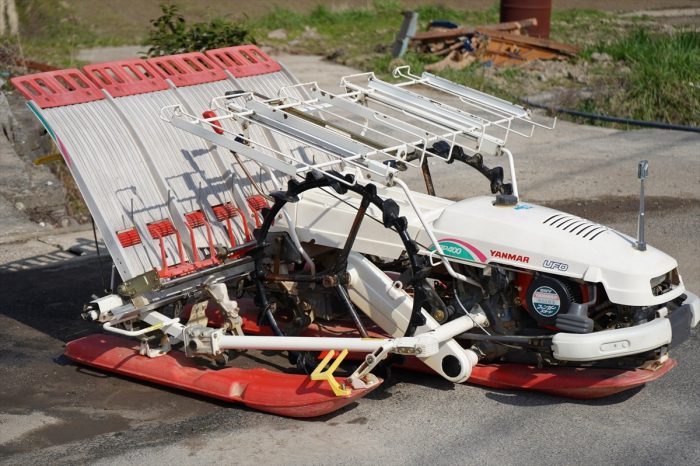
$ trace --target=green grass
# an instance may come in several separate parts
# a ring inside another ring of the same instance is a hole
[[[476,63],[461,71],[447,70],[439,74],[449,79],[513,100],[556,86],[578,89],[589,87],[594,89],[594,96],[564,103],[570,107],[616,116],[700,126],[700,90],[690,84],[700,82],[700,32],[696,30],[668,32],[647,19],[621,18],[613,13],[590,10],[554,10],[552,17],[551,35],[554,40],[582,46],[582,54],[572,62],[585,65],[592,82],[582,83],[560,76],[538,84],[538,72],[520,68],[490,70]],[[321,54],[341,63],[364,70],[372,70],[388,80],[392,68],[399,64],[409,64],[416,73],[422,72],[425,65],[440,60],[433,55],[409,52],[400,60],[391,60],[390,49],[403,19],[403,6],[398,0],[377,0],[343,9],[332,9],[321,4],[303,13],[277,7],[263,15],[244,19],[245,25],[259,44],[297,53]],[[61,66],[77,66],[76,51],[82,47],[128,44],[141,41],[149,33],[135,34],[133,29],[108,27],[114,18],[91,15],[82,21],[63,0],[18,0],[22,26],[22,42],[25,55],[31,59]],[[482,11],[463,11],[435,5],[414,8],[419,14],[419,30],[424,30],[431,20],[442,19],[469,26],[498,22],[498,5],[495,1],[490,8]],[[189,22],[203,21],[202,6],[183,0],[181,9]],[[590,56],[595,52],[605,52],[613,58],[611,63],[595,63]],[[282,28],[286,33],[287,39],[269,39],[268,32]]]
[[[279,8],[260,18],[249,22],[253,34],[260,41],[278,45],[287,44],[287,40],[271,40],[266,38],[269,30],[283,29],[287,32],[289,41],[295,41],[296,47],[308,53],[327,54],[333,51],[342,49],[342,53],[349,56],[358,56],[374,53],[376,45],[391,43],[393,36],[401,23],[400,8],[395,11],[385,12],[387,8],[392,9],[396,5],[383,2],[373,9],[357,8],[342,10],[332,10],[325,6],[319,5],[305,15]],[[305,32],[309,28],[314,28],[316,35]],[[321,36],[322,40],[317,39],[317,35]]]
[[[84,47],[122,45],[130,43],[128,37],[105,37],[95,33],[92,27],[83,24],[72,13],[66,2],[58,0],[18,0],[17,4],[20,21],[20,40],[23,52],[26,57],[32,60],[61,67],[71,67],[81,64],[76,58],[77,50]],[[10,42],[16,39],[4,38]]]
[[[248,22],[253,34],[260,42],[284,47],[291,41],[294,45],[295,51],[328,55],[333,54],[346,64],[365,68],[379,64],[389,64],[390,60],[388,53],[403,19],[401,12],[406,9],[399,2],[392,0],[375,0],[370,7],[358,7],[336,10],[320,5],[316,7],[307,14],[302,14],[280,8],[276,8],[268,14]],[[485,11],[458,11],[440,6],[432,5],[414,8],[419,14],[419,29],[425,29],[431,20],[445,19],[462,24],[482,24],[498,21],[498,6],[494,4],[491,8]],[[287,40],[275,40],[267,39],[267,32],[283,28],[289,36]],[[306,31],[310,28],[315,29],[321,40]]]
[[[554,11],[552,19],[552,39],[582,46],[581,56],[575,60],[588,62],[590,75],[597,77],[595,84],[600,87],[593,98],[585,98],[571,104],[578,109],[621,117],[696,125],[700,116],[700,91],[688,83],[699,81],[700,71],[699,31],[653,32],[653,26],[641,19],[621,19],[612,13],[590,10]],[[330,55],[337,61],[366,70],[372,70],[388,80],[390,71],[396,64],[409,64],[416,73],[422,72],[425,65],[439,60],[434,55],[409,52],[399,61],[390,59],[389,49],[402,20],[400,4],[392,1],[376,2],[372,8],[357,8],[336,11],[320,6],[305,15],[278,9],[252,23],[261,42],[284,46],[286,41],[266,40],[267,30],[286,29],[296,51]],[[488,73],[481,64],[474,64],[461,71],[446,70],[438,74],[454,81],[513,100],[526,97],[521,93],[526,80],[535,80],[535,76],[519,68],[501,69]],[[477,25],[498,22],[498,7],[494,4],[490,9],[480,12],[463,12],[439,6],[418,7],[421,31],[432,19],[446,19],[462,25]],[[613,62],[609,64],[594,63],[591,59],[592,52],[605,52],[612,56]],[[565,79],[556,79],[544,85],[562,85],[576,88],[584,85]],[[321,38],[305,39],[304,28],[314,28]]]
[[[700,31],[684,30],[667,33],[651,33],[642,28],[637,28],[629,34],[610,43],[601,43],[584,51],[584,56],[589,56],[594,52],[603,52],[608,54],[615,60],[624,64],[630,70],[616,77],[621,87],[607,99],[599,99],[596,103],[597,110],[606,113],[614,112],[618,116],[644,120],[671,122],[700,127],[700,90],[690,83],[697,83],[700,78]]]

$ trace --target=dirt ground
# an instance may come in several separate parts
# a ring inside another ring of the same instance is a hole
[[[150,19],[158,17],[160,13],[159,5],[162,0],[123,0],[116,2],[101,0],[69,0],[63,3],[69,5],[71,12],[85,24],[95,24],[91,19],[97,14],[103,19],[99,23],[106,29],[100,33],[122,30],[128,30],[138,34],[148,28]],[[324,2],[317,0],[262,0],[242,3],[236,1],[202,0],[195,2],[181,0],[176,2],[185,16],[194,21],[207,19],[218,16],[228,16],[234,18],[259,16],[269,12],[275,7],[279,7],[302,12],[308,11],[320,4],[338,9],[362,6],[372,7],[373,1],[352,2],[345,0],[332,0]],[[599,0],[553,0],[553,8],[562,10],[575,8],[584,9],[598,9],[608,11],[631,11],[676,8],[697,7],[700,3],[696,0],[648,0],[644,1],[626,0],[615,1]],[[415,5],[436,4],[459,9],[485,10],[498,2],[487,0],[401,0],[401,4],[408,8]]]
[[[180,0],[177,4],[181,6],[183,12],[203,17],[213,17],[219,15],[245,15],[252,17],[264,14],[277,7],[303,12],[308,11],[321,4],[331,8],[344,9],[364,6],[371,7],[374,3],[370,0],[363,1],[331,0],[327,1],[313,0],[259,0],[255,2],[246,2],[242,9],[240,2],[229,0],[203,0],[192,2]],[[91,11],[110,16],[129,16],[138,24],[147,25],[147,18],[155,17],[159,10],[158,6],[162,0],[124,0],[117,2],[78,0],[66,1],[80,17],[84,12]],[[553,0],[553,9],[595,9],[607,11],[629,11],[695,7],[700,3],[696,0],[620,0],[612,2],[605,0]],[[498,2],[479,0],[400,0],[401,4],[408,7],[433,3],[456,9],[483,10],[490,8]]]

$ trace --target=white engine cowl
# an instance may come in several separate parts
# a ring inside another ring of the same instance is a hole
[[[612,303],[633,306],[646,306],[666,303],[686,291],[679,275],[677,284],[666,293],[656,296],[652,292],[651,280],[675,270],[678,264],[675,259],[652,247],[643,252],[634,248],[635,239],[599,224],[556,210],[528,203],[519,203],[515,206],[499,207],[493,205],[493,197],[483,196],[457,202],[446,207],[433,223],[434,232],[444,252],[455,259],[481,263],[497,263],[582,279],[590,282],[603,284]],[[420,232],[417,240],[423,244],[431,244],[424,232]]]
[[[651,281],[677,269],[677,261],[670,256],[650,246],[643,252],[634,248],[635,239],[599,224],[554,209],[527,203],[501,207],[494,206],[494,196],[482,196],[455,202],[415,193],[414,197],[446,255],[472,265],[503,264],[603,284],[611,302],[622,305],[648,306],[668,303],[686,291],[679,274],[675,276],[678,283],[665,293],[655,296],[652,291]],[[341,247],[345,243],[347,232],[356,212],[342,201],[321,191],[313,190],[304,194],[301,202],[292,205],[290,212],[298,223],[297,232],[301,241],[311,241],[333,247]],[[397,235],[384,228],[379,222],[367,221],[362,224],[353,249],[362,253],[394,258],[404,249]],[[432,243],[400,190],[381,187],[379,196],[393,198],[400,206],[402,215],[407,217],[410,231],[418,243],[427,247]],[[382,218],[371,206],[368,212],[376,218]],[[283,228],[284,224],[281,216],[276,227]]]

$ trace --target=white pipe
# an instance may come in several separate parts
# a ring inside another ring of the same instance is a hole
[[[394,182],[401,187],[405,194],[407,199],[415,212],[417,217],[422,225],[424,230],[429,237],[448,273],[454,278],[467,282],[467,278],[463,275],[456,272],[446,258],[442,249],[432,230],[424,218],[411,193],[411,191],[403,181],[397,178],[394,178]]]
[[[431,335],[441,343],[470,330],[476,325],[485,325],[487,322],[486,316],[482,313],[481,313],[462,316],[447,323],[441,325],[436,329],[427,334]]]
[[[305,337],[253,336],[220,335],[219,340],[219,348],[224,349],[285,350],[298,351],[321,351],[334,350],[341,351],[346,349],[350,351],[370,353],[382,348],[388,348],[390,352],[395,346],[425,346],[431,340],[436,349],[438,344],[450,340],[455,336],[465,332],[474,327],[476,321],[486,322],[484,314],[477,314],[471,316],[463,316],[437,328],[436,330],[413,337],[406,337],[395,339],[369,338]],[[429,352],[424,356],[431,356],[435,352]]]
[[[504,147],[502,150],[506,155],[508,159],[510,172],[513,195],[517,198],[519,198],[519,196],[516,178],[515,168],[514,163],[513,156],[510,150]]]
[[[358,352],[370,353],[393,341],[388,339],[369,339],[325,337],[292,337],[270,336],[241,336],[223,335],[218,342],[221,349],[245,349],[268,350],[317,351],[336,350],[340,351],[345,349]]]
[[[296,223],[287,211],[288,204],[281,209],[281,211],[288,225],[287,231],[295,247],[305,261],[305,262],[309,269],[312,276],[316,275],[316,269],[315,264],[303,247],[296,232]],[[268,175],[278,191],[282,189],[282,185],[275,175],[274,172],[264,165],[260,166]]]
[[[392,337],[402,337],[409,326],[413,305],[413,299],[402,290],[394,288],[392,280],[365,257],[358,253],[352,251],[348,257],[348,263],[347,270],[350,275],[348,290],[352,303],[356,306],[376,324]]]
[[[303,247],[300,241],[296,232],[296,223],[291,217],[285,208],[283,208],[282,212],[289,227],[287,230],[294,245],[298,252],[300,253],[309,269],[311,275],[314,276],[316,273],[316,269],[315,264]]]

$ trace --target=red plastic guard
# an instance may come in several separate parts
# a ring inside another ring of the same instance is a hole
[[[157,239],[161,237],[164,237],[172,235],[176,233],[176,229],[172,223],[169,219],[165,219],[160,221],[150,223],[146,226],[153,239]]]
[[[206,218],[204,214],[201,210],[185,213],[186,221],[190,228],[195,228],[199,227],[204,226],[206,222]]]
[[[146,61],[159,73],[165,78],[172,80],[178,87],[189,86],[227,79],[226,73],[208,57],[202,53],[196,52],[152,58]]]
[[[104,89],[114,97],[119,97],[140,94],[168,89],[168,86],[161,74],[155,71],[149,63],[144,60],[136,59],[109,62],[85,66],[83,69],[90,79],[99,87]]]
[[[236,206],[229,202],[223,204],[219,204],[211,207],[214,213],[219,221],[223,221],[228,218],[236,217],[241,214],[240,210]]]
[[[303,418],[320,416],[331,413],[366,395],[377,387],[379,383],[367,389],[355,390],[348,396],[336,397],[326,382],[312,381],[308,376],[273,372],[262,368],[250,369],[230,368],[215,370],[196,365],[193,360],[176,350],[155,359],[140,355],[138,345],[131,340],[115,336],[94,334],[68,343],[65,349],[65,355],[76,362],[123,375],[231,402],[240,402],[249,407],[278,415]]]
[[[52,71],[11,78],[11,82],[15,87],[26,99],[34,101],[41,109],[83,103],[104,99],[104,96],[96,86],[78,69],[67,69],[65,70]]]
[[[209,50],[205,52],[217,65],[231,72],[234,76],[238,78],[258,75],[276,72],[282,70],[281,65],[256,46],[252,45],[243,45],[239,46]]]
[[[270,206],[268,202],[262,195],[254,195],[247,198],[246,200],[250,209],[252,210],[256,224],[256,228],[259,228],[262,224],[263,220],[262,216],[259,212]]]
[[[116,233],[118,239],[122,247],[130,247],[141,243],[141,239],[138,232],[134,226],[132,228],[120,231]]]

